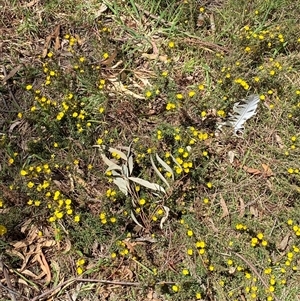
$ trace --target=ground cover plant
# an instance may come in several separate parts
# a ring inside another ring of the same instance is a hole
[[[137,1],[48,1],[1,1],[0,7],[4,14],[0,28],[1,32],[0,183],[0,234],[1,300],[296,300],[300,299],[299,278],[300,247],[299,200],[300,185],[299,170],[300,63],[299,6],[295,1],[282,0],[268,1],[257,0],[251,1]]]

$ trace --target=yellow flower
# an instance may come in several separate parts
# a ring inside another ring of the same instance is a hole
[[[195,92],[193,91],[191,91],[188,93],[189,97],[193,97],[195,94]]]
[[[7,233],[7,229],[4,225],[0,225],[0,236],[2,236],[6,234]]]
[[[20,173],[22,176],[25,176],[29,173],[27,171],[23,170],[21,170]]]
[[[30,181],[30,182],[27,183],[27,187],[30,188],[32,188],[34,185],[34,183]]]
[[[32,89],[32,85],[27,85],[26,88],[27,92],[28,91]]]
[[[150,98],[152,94],[152,92],[151,91],[147,91],[145,94],[147,98]]]
[[[169,48],[174,48],[175,47],[175,43],[172,41],[171,40],[168,44]]]
[[[188,255],[192,256],[193,254],[193,250],[192,249],[188,249],[187,252]]]
[[[188,230],[187,233],[187,234],[189,237],[193,236],[193,231],[192,230]]]
[[[146,201],[145,199],[141,199],[140,198],[139,203],[141,206],[144,205],[145,205]]]
[[[262,240],[264,236],[263,233],[262,234],[261,232],[257,234],[257,238],[260,240]]]

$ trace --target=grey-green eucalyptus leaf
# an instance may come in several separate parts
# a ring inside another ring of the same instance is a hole
[[[162,230],[163,226],[163,225],[168,218],[170,209],[168,208],[170,207],[164,206],[163,206],[165,213],[165,214],[161,220],[160,223],[160,227]]]
[[[119,155],[123,160],[127,161],[127,157],[126,154],[125,154],[121,151],[115,148],[109,147],[108,151],[112,153],[115,153]]]
[[[108,170],[121,170],[121,167],[109,159],[103,154],[100,154],[102,158],[105,163],[105,164],[109,166]]]
[[[166,193],[164,188],[161,186],[155,183],[152,183],[146,180],[141,179],[136,177],[128,177],[128,179],[145,187],[155,191],[159,191],[165,193]]]
[[[158,161],[163,167],[166,171],[171,173],[172,179],[173,181],[174,179],[174,173],[172,169],[166,162],[161,159],[157,153],[156,154],[156,158]]]
[[[116,184],[122,193],[124,193],[127,197],[128,193],[128,181],[120,177],[117,177],[113,179],[114,184]]]
[[[137,220],[132,210],[131,211],[130,215],[133,220],[136,224],[142,228],[143,228],[145,227],[141,225]]]
[[[170,186],[168,182],[158,169],[155,164],[153,160],[152,156],[150,156],[150,160],[153,168],[154,170],[162,181],[168,186],[166,187],[170,187]]]

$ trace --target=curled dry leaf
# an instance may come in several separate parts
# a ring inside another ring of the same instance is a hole
[[[285,147],[285,146],[281,138],[277,133],[275,136],[275,139],[280,149],[286,148]]]
[[[244,216],[245,212],[245,204],[242,198],[240,198],[239,202],[240,200],[240,205],[239,212],[240,210],[239,216],[240,218]]]
[[[270,177],[274,175],[271,169],[268,165],[264,164],[262,164],[263,171],[262,173],[264,177]]]
[[[229,216],[229,211],[225,201],[222,196],[221,194],[220,196],[220,204],[223,211],[223,213],[221,217],[221,219],[225,217]]]
[[[279,244],[278,247],[279,250],[284,251],[286,248],[287,247],[290,236],[289,232],[287,235],[286,233],[286,235]]]
[[[262,173],[261,170],[254,168],[249,167],[244,165],[243,168],[245,171],[249,173],[254,175],[258,175]]]

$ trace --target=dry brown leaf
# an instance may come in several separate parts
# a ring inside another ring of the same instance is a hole
[[[285,146],[281,138],[277,133],[275,136],[275,139],[280,149],[286,148],[285,147]]]
[[[75,37],[77,41],[78,45],[82,46],[84,43],[86,41],[77,34],[75,34]]]
[[[153,300],[153,290],[149,289],[151,290],[147,293],[147,299],[149,300]]]
[[[145,97],[141,95],[139,95],[129,90],[119,81],[110,79],[109,81],[113,84],[114,88],[115,91],[120,93],[124,93],[133,97],[137,99],[145,99]]]
[[[30,2],[23,5],[23,7],[27,7],[28,8],[33,6],[39,2],[41,1],[39,0],[34,0],[30,1]]]
[[[26,243],[22,241],[19,241],[11,245],[16,249],[20,249],[23,248],[27,246],[27,243]]]
[[[54,240],[47,240],[39,245],[42,247],[50,247],[55,245],[56,243],[56,241]]]
[[[221,219],[225,217],[229,216],[229,211],[225,201],[220,193],[220,204],[222,208],[223,212],[222,217],[221,215]]]
[[[101,61],[100,63],[101,65],[110,66],[116,57],[118,52],[116,49],[112,54],[111,56],[110,56],[106,59]]]
[[[40,257],[41,261],[40,262],[42,270],[46,273],[46,283],[50,283],[51,281],[51,271],[49,267],[48,263],[43,252],[40,253]]]
[[[143,53],[142,56],[144,58],[146,58],[150,60],[154,60],[158,58],[158,54],[153,54],[155,53],[150,54],[146,53]]]
[[[168,56],[166,55],[160,55],[159,58],[160,61],[163,62],[167,62],[168,60]]]
[[[157,46],[155,42],[153,41],[151,41],[153,52],[152,54],[144,53],[143,52],[142,57],[147,58],[151,60],[152,60],[156,59],[160,57],[159,55],[159,51]]]
[[[240,203],[240,205],[239,212],[240,210],[239,216],[240,218],[244,216],[245,212],[245,204],[242,198],[239,199]]]
[[[229,152],[228,150],[228,158],[230,163],[232,164],[234,161],[235,156],[235,152],[230,150]]]
[[[284,251],[286,248],[287,247],[290,236],[289,232],[287,235],[286,233],[286,235],[279,244],[278,247],[279,250]]]
[[[258,175],[262,173],[262,171],[258,169],[248,167],[244,165],[243,168],[245,171],[249,173],[254,175]]]
[[[47,55],[49,47],[50,47],[51,41],[53,38],[55,41],[55,47],[54,45],[55,50],[59,49],[60,47],[59,34],[60,36],[60,25],[57,25],[54,31],[48,36],[46,38],[43,51],[42,53],[42,57],[45,58]]]
[[[258,209],[256,207],[252,206],[250,206],[250,212],[254,217],[258,217],[259,213],[258,215]]]
[[[106,6],[103,2],[100,7],[94,14],[94,18],[96,19],[102,15],[102,13],[106,11],[107,9],[107,4]]]
[[[3,79],[4,82],[13,77],[22,67],[22,65],[19,65],[17,66],[10,71],[8,75],[6,75]]]
[[[269,177],[274,175],[271,169],[268,165],[264,164],[262,164],[263,172],[262,174],[264,175],[262,176]]]
[[[218,228],[216,228],[216,227],[212,219],[213,218],[208,218],[208,220],[212,226],[213,231],[217,233],[218,232],[219,232]]]
[[[21,270],[19,271],[23,273],[22,274],[26,275],[36,280],[40,279],[40,277],[29,270],[28,269],[24,270],[19,269]]]

